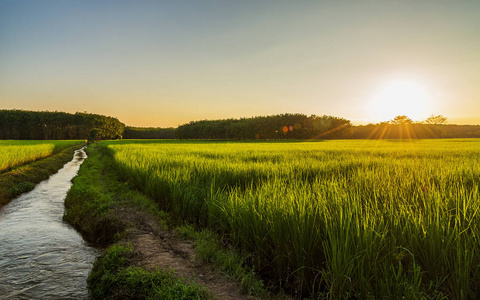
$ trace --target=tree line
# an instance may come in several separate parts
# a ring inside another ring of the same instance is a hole
[[[433,115],[423,121],[415,122],[404,115],[399,115],[389,121],[365,125],[353,126],[350,121],[339,117],[296,114],[280,114],[282,115],[265,116],[237,119],[209,120],[195,121],[179,126],[176,130],[175,137],[181,139],[209,139],[232,140],[265,139],[415,139],[438,138],[480,138],[480,125],[463,125],[447,124],[447,118],[441,115]]]
[[[122,138],[125,125],[116,118],[95,114],[77,112],[73,114],[61,112],[14,110],[0,110],[0,139],[39,140],[59,140],[82,139],[96,140],[105,139],[115,139]]]
[[[176,139],[176,129],[172,127],[168,128],[152,127],[144,127],[146,128],[138,127],[131,127],[127,126],[124,131],[123,138],[128,139]]]
[[[440,115],[432,116],[421,122],[414,122],[406,116],[400,115],[389,121],[373,124],[353,126],[349,120],[340,117],[297,114],[284,114],[236,119],[208,120],[194,121],[181,125],[177,128],[157,128],[127,127],[116,118],[94,114],[78,112],[74,114],[61,112],[13,110],[0,110],[0,139],[33,139],[37,140],[54,139],[64,140],[73,139],[86,139],[93,140],[126,138],[131,139],[204,139],[229,140],[280,139],[398,139],[433,138],[480,138],[480,125],[455,125],[445,124],[448,120]]]
[[[234,119],[212,120],[193,121],[178,127],[176,131],[177,138],[182,139],[208,139],[231,140],[258,139],[308,139],[319,138],[323,139],[344,138],[348,137],[352,132],[352,126],[350,121],[342,118],[327,116],[317,116],[315,115],[307,116],[303,114],[280,114],[269,116],[260,116],[248,118]]]

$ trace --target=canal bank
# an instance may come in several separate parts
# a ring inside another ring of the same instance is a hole
[[[98,253],[96,249],[89,246],[75,230],[62,220],[64,212],[64,199],[71,186],[71,180],[77,173],[80,166],[86,157],[84,150],[76,150],[73,159],[48,179],[39,183],[29,192],[22,194],[0,209],[0,284],[0,295],[6,299],[88,299],[88,292],[86,280],[95,257]],[[66,154],[64,151],[60,156],[53,157],[54,161],[61,162]],[[46,167],[44,159],[42,164],[36,165]]]
[[[90,158],[83,164],[65,201],[66,211],[64,219],[77,229],[88,241],[108,247],[104,253],[97,259],[88,281],[94,299],[248,299],[266,296],[262,282],[256,279],[252,271],[244,268],[244,261],[230,249],[222,249],[219,237],[211,232],[201,230],[197,231],[190,226],[183,226],[173,229],[178,225],[169,214],[159,209],[156,202],[137,191],[131,183],[119,177],[116,171],[115,161],[108,148],[103,143],[94,143],[86,150]]]

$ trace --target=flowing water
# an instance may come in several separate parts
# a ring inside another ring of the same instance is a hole
[[[97,252],[95,248],[88,246],[77,232],[62,220],[64,209],[64,199],[71,186],[71,179],[76,175],[81,164],[87,156],[83,150],[77,150],[73,159],[54,175],[37,185],[35,189],[16,198],[0,210],[0,298],[5,299],[88,299],[88,294],[86,280]]]

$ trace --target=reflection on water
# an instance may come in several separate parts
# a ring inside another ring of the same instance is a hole
[[[76,174],[86,155],[83,150],[77,150],[72,161],[66,164],[59,172],[37,185],[35,189],[16,198],[0,210],[0,298],[5,299],[84,299],[88,298],[86,280],[96,254],[96,250],[86,244],[78,233],[62,220],[64,209],[64,198],[71,185],[71,180]]]

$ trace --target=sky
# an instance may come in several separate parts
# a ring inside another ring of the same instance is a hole
[[[0,0],[0,109],[14,109],[96,113],[116,117],[129,126],[173,127],[196,120],[236,118],[288,113],[330,115],[350,119],[355,125],[386,121],[402,113],[417,121],[439,114],[446,116],[451,124],[480,124],[480,1],[386,0],[382,1],[244,0],[107,1],[97,0]]]

